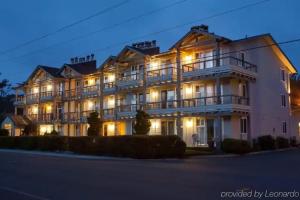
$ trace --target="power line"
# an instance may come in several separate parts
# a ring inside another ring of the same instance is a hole
[[[185,2],[189,0],[180,0],[162,7],[150,11],[133,17],[129,18],[118,23],[113,24],[94,31],[84,34],[78,36],[62,42],[56,43],[47,47],[38,49],[22,55],[7,59],[8,60],[1,60],[0,62],[4,62],[8,61],[25,57],[33,54],[40,53],[41,51],[49,49],[53,47],[62,45],[77,40],[82,39],[86,37],[90,36],[103,31],[111,29],[124,24],[128,23],[146,16],[151,15],[153,14],[169,8],[173,7],[177,5]]]
[[[111,48],[112,47],[123,45],[125,45],[133,41],[144,38],[149,36],[156,35],[183,27],[189,25],[193,24],[196,22],[207,20],[221,16],[244,9],[254,6],[271,1],[272,0],[264,0],[260,1],[242,6],[237,8],[232,9],[218,13],[202,18],[188,22],[170,27],[157,31],[150,33],[138,36],[131,39],[123,42],[119,42],[102,48],[96,49],[95,48],[92,52],[104,51]]]
[[[135,41],[139,39],[154,35],[156,35],[173,30],[193,24],[200,21],[203,21],[215,18],[232,13],[238,11],[242,10],[258,5],[271,1],[272,0],[261,0],[263,1],[259,1],[241,6],[239,7],[224,11],[205,17],[195,20],[180,24],[170,27],[157,31],[150,33],[134,37],[129,40],[109,45],[108,46],[92,50],[88,51],[91,52],[99,52],[107,50],[112,48],[113,47],[122,46],[120,45],[125,45],[133,41]],[[59,60],[63,62],[65,59],[61,60]]]
[[[35,42],[39,41],[48,37],[52,35],[54,35],[67,29],[77,25],[81,23],[108,12],[109,11],[117,8],[129,2],[129,0],[125,0],[120,3],[112,5],[112,6],[106,8],[91,15],[74,22],[70,24],[65,25],[54,31],[41,36],[25,42],[19,44],[14,47],[11,48],[0,52],[0,56],[4,55],[8,53],[16,50],[25,46],[27,46]]]

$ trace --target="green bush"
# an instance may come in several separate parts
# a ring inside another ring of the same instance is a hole
[[[276,140],[276,147],[280,149],[284,148],[288,148],[290,146],[289,141],[287,138],[281,137],[277,137]]]
[[[75,137],[49,136],[22,136],[18,137],[0,137],[0,148],[10,148],[30,150],[53,151],[69,151],[80,154],[113,156],[139,158],[158,158],[177,157],[181,157],[184,155],[186,147],[185,143],[177,136],[119,136],[103,137],[97,136]]]
[[[155,158],[178,157],[182,157],[184,154],[186,146],[184,142],[180,138],[176,136],[140,136],[137,135],[133,136],[123,136],[101,137],[73,137],[69,138],[70,151],[81,154],[101,155],[114,156],[124,157],[141,158]]]
[[[263,150],[271,150],[276,148],[275,141],[275,139],[270,135],[264,135],[266,136],[261,136],[257,138],[258,144],[260,149]]]
[[[249,143],[248,142],[244,140],[235,139],[231,139],[227,138],[229,139],[224,139],[222,143],[222,150],[227,153],[241,154],[245,154],[251,152],[251,148]]]
[[[6,129],[0,129],[0,136],[9,136],[9,131]]]

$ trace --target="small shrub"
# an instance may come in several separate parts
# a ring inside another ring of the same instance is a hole
[[[277,137],[276,140],[276,144],[277,148],[281,149],[283,148],[287,148],[291,145],[289,145],[289,140],[287,138],[281,137]]]
[[[275,139],[270,135],[264,135],[266,136],[261,136],[257,138],[258,144],[260,149],[263,150],[271,150],[276,148],[275,143]]]
[[[9,136],[9,131],[6,129],[0,129],[0,136]]]
[[[150,119],[149,121],[150,116],[149,114],[142,110],[137,110],[136,118],[135,116],[136,121],[134,125],[134,134],[137,135],[147,135],[150,130],[151,124]]]
[[[296,147],[297,145],[297,140],[295,136],[294,136],[290,138],[290,144],[292,147]]]
[[[224,139],[222,143],[222,150],[227,153],[241,154],[245,154],[251,152],[251,148],[248,142],[244,140],[235,139],[231,139],[227,138],[229,139]]]
[[[59,132],[55,131],[57,130],[53,130],[49,133],[45,132],[44,135],[45,136],[59,136]]]

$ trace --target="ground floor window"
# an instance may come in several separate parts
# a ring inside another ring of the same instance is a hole
[[[287,124],[284,120],[284,122],[282,122],[282,133],[287,133]]]
[[[247,124],[247,118],[246,117],[242,117],[240,120],[240,133],[243,134],[247,134],[248,132],[247,127],[248,129]]]

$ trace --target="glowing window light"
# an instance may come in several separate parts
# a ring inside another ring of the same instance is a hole
[[[34,87],[33,90],[34,95],[35,94],[39,92],[39,88],[38,87]]]
[[[189,128],[193,127],[193,121],[194,120],[190,119],[186,121],[186,126]]]
[[[158,63],[156,62],[154,62],[150,64],[152,70],[154,70],[158,69]]]
[[[88,109],[91,110],[93,109],[94,105],[95,104],[91,101],[88,101],[87,106],[88,104]]]
[[[38,114],[38,107],[33,107],[32,110],[33,115],[34,114]]]
[[[53,86],[50,84],[48,85],[47,86],[47,91],[52,91]]]
[[[115,125],[112,123],[108,124],[108,128],[107,126],[109,132],[114,132],[115,130]]]
[[[109,76],[108,74],[108,82],[112,82],[115,81],[115,75],[114,74],[110,74]]]
[[[186,56],[184,58],[185,63],[187,64],[192,62],[192,56],[190,55]]]
[[[51,105],[47,105],[46,107],[46,111],[47,113],[51,113],[52,111],[52,106]]]

